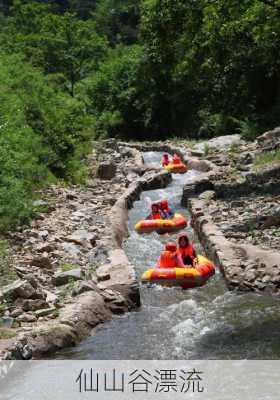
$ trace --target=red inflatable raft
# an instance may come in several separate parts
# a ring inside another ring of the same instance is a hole
[[[187,172],[188,169],[186,165],[182,163],[177,164],[171,163],[170,163],[164,167],[168,172],[175,173],[183,174],[183,173]]]
[[[176,232],[180,230],[185,228],[187,225],[187,221],[185,217],[180,214],[176,213],[175,212],[174,218],[169,220],[162,219],[148,220],[143,220],[139,222],[135,225],[135,230],[139,233],[150,233],[154,231],[161,234],[165,233],[169,233]]]
[[[209,278],[215,274],[215,268],[213,263],[205,257],[198,255],[197,260],[195,267],[177,268],[156,268],[145,271],[142,277],[142,283],[155,283],[160,284],[164,286],[180,286],[184,289],[199,287],[205,285]]]

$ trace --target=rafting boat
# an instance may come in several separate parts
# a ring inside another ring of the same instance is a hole
[[[186,165],[182,163],[177,164],[171,163],[170,163],[164,167],[168,172],[175,173],[183,174],[183,173],[187,172],[188,169]]]
[[[205,285],[209,278],[215,274],[215,266],[210,260],[203,256],[199,255],[197,258],[194,266],[183,268],[153,268],[146,271],[144,273],[142,276],[142,283],[154,283],[169,287],[176,286],[180,286],[184,289],[188,289],[198,287]]]
[[[175,213],[174,217],[171,219],[166,219],[142,220],[138,222],[135,226],[135,230],[139,233],[150,233],[155,231],[161,234],[165,233],[169,233],[176,232],[180,230],[185,228],[187,226],[187,222],[186,218],[182,215],[178,213]]]

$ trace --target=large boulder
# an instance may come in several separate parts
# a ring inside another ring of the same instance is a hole
[[[33,323],[37,321],[37,317],[34,314],[30,312],[28,312],[21,314],[18,318],[17,316],[17,321],[20,322],[29,323]]]
[[[76,282],[73,289],[71,293],[73,297],[77,296],[83,293],[90,291],[99,291],[99,290],[95,282],[91,281],[80,281]]]
[[[228,149],[232,146],[237,146],[242,144],[241,135],[237,134],[233,134],[235,135],[230,135],[220,136],[204,142],[196,144],[193,149],[204,152],[206,146],[211,149],[215,149],[222,150]]]
[[[102,296],[98,293],[94,291],[89,291],[84,293],[77,297],[75,303],[70,304],[61,311],[60,322],[67,325],[72,326],[78,334],[81,339],[86,336],[91,328],[95,327],[99,323],[106,321],[111,318],[111,313],[106,305]]]
[[[116,174],[117,169],[115,163],[111,161],[104,161],[99,164],[97,171],[97,177],[101,179],[108,180],[110,180],[114,178]]]
[[[27,312],[30,311],[34,311],[42,309],[47,308],[49,307],[48,303],[45,300],[41,299],[33,299],[35,300],[29,299],[27,299],[23,301],[22,305],[22,309]]]
[[[82,280],[83,278],[83,274],[80,268],[78,268],[76,269],[71,270],[64,272],[56,273],[53,278],[53,281],[54,285],[59,286],[65,285],[71,281],[75,281]]]
[[[262,149],[267,151],[272,150],[279,148],[280,148],[280,127],[276,127],[276,128],[270,131],[268,131],[259,136],[257,139],[258,144]]]
[[[196,170],[202,172],[208,172],[215,168],[215,165],[211,162],[207,160],[201,160],[193,158],[189,158],[187,161],[187,165],[189,169],[194,170]]]
[[[27,299],[32,298],[35,294],[36,292],[33,286],[26,280],[20,280],[20,279],[2,288],[3,297],[7,300],[14,300],[18,298],[23,298]]]

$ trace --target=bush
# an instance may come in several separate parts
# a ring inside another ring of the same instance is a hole
[[[256,139],[256,138],[259,134],[259,129],[257,123],[251,119],[247,118],[246,118],[242,120],[234,119],[236,123],[238,126],[237,130],[242,136],[245,140],[252,141]]]
[[[75,174],[88,146],[89,138],[89,119],[85,117],[85,108],[82,103],[65,94],[53,89],[49,84],[48,79],[27,63],[18,55],[8,56],[1,54],[0,59],[0,230],[5,230],[12,226],[26,222],[32,215],[32,202],[34,190],[45,185],[55,177],[75,180]]]
[[[200,110],[198,113],[198,118],[200,122],[200,128],[198,134],[199,139],[205,138],[209,138],[221,135],[231,134],[235,132],[237,127],[235,122],[233,118],[220,113],[215,114],[211,114],[208,110]]]

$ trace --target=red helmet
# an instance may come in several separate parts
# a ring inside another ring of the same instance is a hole
[[[169,156],[166,152],[164,155],[163,153],[163,158],[166,158],[166,160]]]
[[[167,242],[169,243],[166,243],[165,247],[166,251],[175,252],[176,252],[177,248],[177,247],[176,243],[172,242]]]

